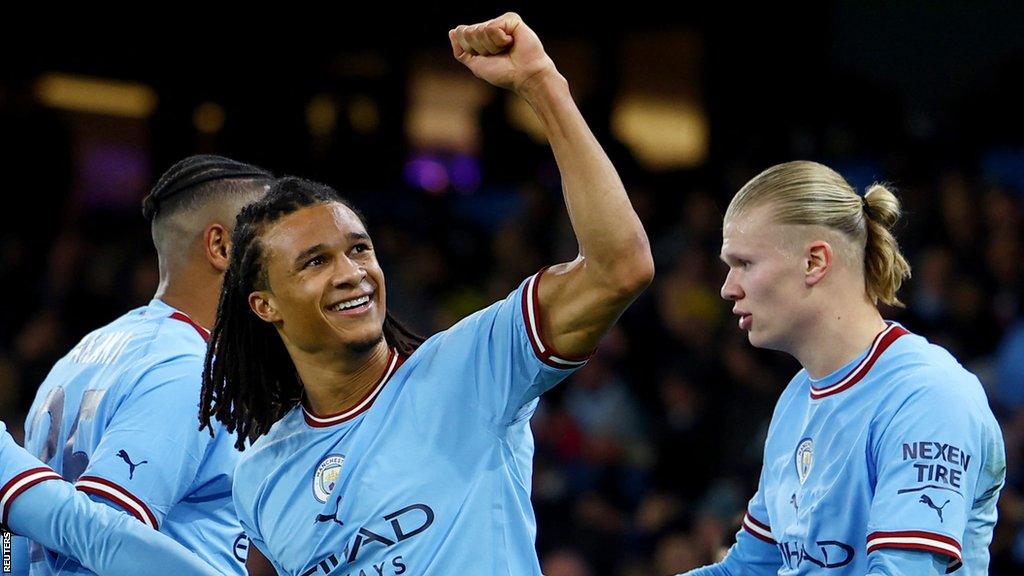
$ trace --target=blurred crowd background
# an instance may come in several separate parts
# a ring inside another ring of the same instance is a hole
[[[365,211],[387,277],[390,309],[425,334],[434,333],[506,294],[543,265],[574,258],[576,247],[561,198],[557,168],[526,105],[479,82],[451,58],[446,30],[516,8],[541,37],[571,85],[590,125],[612,158],[650,235],[657,266],[656,281],[628,311],[588,365],[544,397],[532,423],[537,441],[533,497],[539,524],[537,547],[547,576],[670,575],[714,560],[731,541],[759,474],[763,441],[775,399],[798,367],[789,357],[750,348],[718,292],[726,269],[718,260],[722,212],[733,192],[759,171],[782,160],[813,159],[830,165],[861,189],[877,179],[894,185],[907,213],[896,233],[915,273],[900,293],[907,306],[884,314],[949,349],[981,379],[1003,427],[1010,464],[992,551],[992,575],[1020,574],[1024,567],[1024,234],[1024,5],[993,2],[832,2],[786,13],[767,8],[731,12],[702,7],[687,15],[635,6],[621,13],[585,14],[567,7],[518,5],[415,11],[376,29],[384,14],[350,14],[347,22],[286,22],[230,33],[208,21],[175,38],[121,37],[110,48],[85,43],[73,50],[41,49],[0,67],[0,149],[6,206],[0,236],[0,415],[17,437],[35,390],[52,364],[88,331],[149,300],[157,283],[156,258],[138,205],[158,174],[188,153],[216,153],[330,183]]]

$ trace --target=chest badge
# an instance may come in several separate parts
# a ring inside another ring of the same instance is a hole
[[[316,500],[322,503],[326,503],[330,495],[333,491],[335,487],[345,459],[345,455],[333,454],[325,457],[318,465],[314,474],[313,481],[313,493]]]
[[[811,438],[805,438],[799,442],[795,452],[795,463],[798,476],[801,486],[806,481],[813,466],[813,442]]]

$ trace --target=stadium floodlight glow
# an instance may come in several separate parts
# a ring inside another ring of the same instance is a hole
[[[698,103],[681,99],[661,98],[636,94],[624,97],[617,103],[611,119],[614,133],[629,146],[640,162],[651,169],[689,168],[703,164],[708,154],[709,140],[707,119]]]
[[[193,124],[197,131],[204,134],[217,134],[222,130],[226,120],[226,114],[223,106],[214,102],[207,101],[199,104],[195,109],[193,113]]]
[[[34,90],[36,97],[43,105],[62,110],[112,116],[143,119],[151,116],[157,105],[158,99],[155,90],[145,84],[100,78],[74,75],[54,72],[41,75],[36,81]]]

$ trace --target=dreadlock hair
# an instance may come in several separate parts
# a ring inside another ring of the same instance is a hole
[[[245,207],[238,215],[232,238],[232,253],[220,297],[216,320],[210,338],[204,366],[199,417],[201,430],[208,427],[213,434],[211,418],[217,418],[230,433],[238,432],[235,448],[244,450],[246,440],[255,441],[300,401],[302,386],[292,360],[274,327],[256,316],[249,307],[248,298],[253,291],[269,288],[261,236],[275,221],[308,206],[331,203],[340,203],[351,209],[365,226],[365,219],[352,205],[329,186],[295,177],[285,177],[274,182],[263,198]],[[385,341],[403,355],[411,355],[425,340],[386,312],[383,330]]]

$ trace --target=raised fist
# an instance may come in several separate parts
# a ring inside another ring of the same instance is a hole
[[[555,71],[554,63],[546,53],[538,37],[522,20],[518,14],[510,12],[494,19],[473,25],[461,25],[448,32],[455,58],[464,64],[478,77],[496,86],[518,92],[528,80],[548,71]]]

